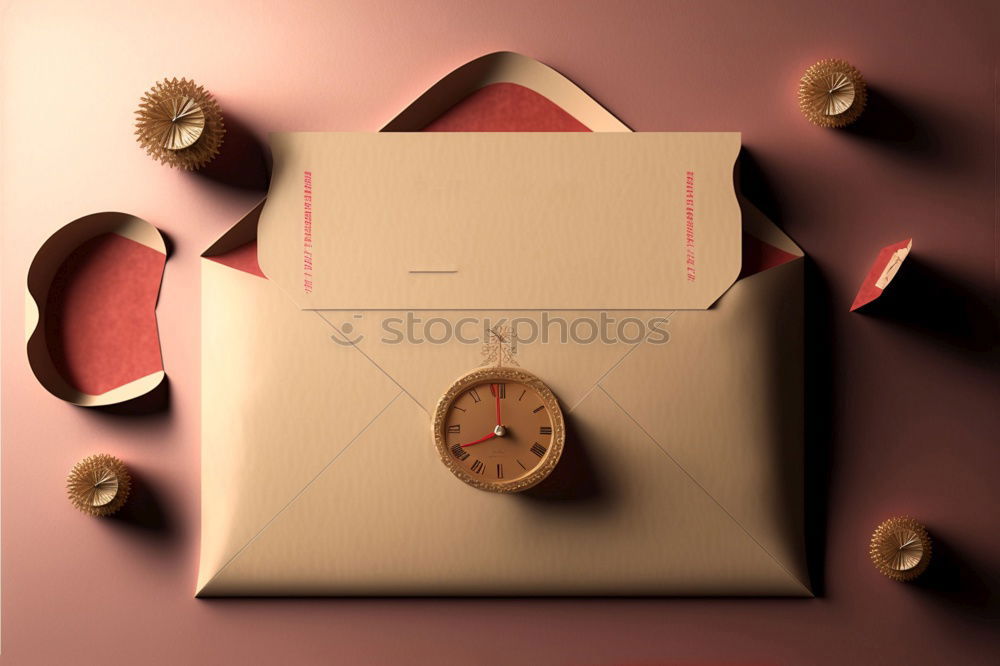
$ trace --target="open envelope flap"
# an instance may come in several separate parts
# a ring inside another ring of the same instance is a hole
[[[629,132],[629,128],[573,82],[552,68],[532,58],[509,51],[501,51],[484,55],[463,65],[442,78],[383,127],[382,132],[405,132],[421,130],[470,131],[562,131]]]
[[[701,309],[709,307],[733,283],[741,268],[741,218],[731,178],[740,140],[737,133],[556,133],[284,133],[271,135],[276,170],[258,227],[259,257],[263,273],[283,287],[302,309]]]

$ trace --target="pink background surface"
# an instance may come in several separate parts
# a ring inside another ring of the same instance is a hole
[[[265,3],[179,2],[137,8],[125,2],[5,2],[2,17],[2,296],[3,318],[1,663],[102,662],[111,654],[146,663],[319,662],[410,663],[688,663],[992,662],[997,650],[1000,541],[995,524],[1000,421],[995,309],[997,289],[997,11],[984,2],[912,9],[913,3],[657,3],[442,3],[304,2]],[[556,67],[636,130],[740,130],[747,150],[740,177],[746,192],[811,254],[809,421],[811,548],[820,598],[810,600],[193,600],[199,521],[198,255],[259,198],[264,176],[258,142],[273,130],[375,130],[437,79],[476,56],[499,49],[517,50]],[[48,235],[73,218],[103,210],[122,210],[145,218],[167,233],[173,242],[158,309],[163,356],[170,383],[167,408],[142,416],[78,409],[54,400],[31,376],[23,350],[23,284],[30,257]],[[201,174],[176,173],[149,160],[132,141],[132,112],[141,93],[159,77],[189,75],[216,93],[231,129],[222,158]],[[816,59],[840,56],[859,66],[874,88],[871,107],[857,128],[843,133],[812,128],[798,114],[793,95],[799,74]],[[138,503],[122,518],[96,522],[73,511],[62,495],[64,476],[75,460],[98,450],[120,455],[139,476]],[[921,585],[899,586],[881,578],[866,560],[867,537],[881,519],[900,512],[925,521],[938,541],[935,566]],[[876,315],[847,314],[855,290],[880,247],[913,235],[915,245],[895,297]]]

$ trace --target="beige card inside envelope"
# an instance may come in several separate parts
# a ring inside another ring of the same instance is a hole
[[[687,309],[708,307],[733,283],[740,269],[741,237],[740,215],[732,183],[732,168],[740,146],[736,133],[287,133],[271,135],[276,169],[259,230],[261,268],[268,277],[282,285],[303,309]]]
[[[809,595],[802,536],[802,252],[753,207],[736,201],[731,178],[740,138],[736,134],[558,134],[424,135],[281,134],[274,137],[275,173],[268,199],[206,254],[211,258],[255,238],[264,279],[217,260],[202,263],[203,515],[198,595]],[[430,411],[453,379],[484,362],[481,347],[489,326],[517,322],[516,363],[542,378],[558,396],[567,421],[567,449],[553,476],[535,490],[511,496],[481,492],[458,481],[440,462],[430,434]],[[738,279],[749,238],[785,254],[789,260]],[[575,107],[611,117],[577,89]],[[609,334],[589,334],[607,320]]]

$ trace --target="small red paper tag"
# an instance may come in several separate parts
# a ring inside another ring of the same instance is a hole
[[[882,248],[867,274],[859,289],[850,309],[852,312],[873,301],[880,297],[887,286],[893,280],[912,248],[912,239],[907,239]]]

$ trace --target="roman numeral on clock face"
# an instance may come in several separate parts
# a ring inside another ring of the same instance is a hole
[[[552,433],[552,428],[549,426],[541,426],[539,429],[539,434],[542,435],[551,435]]]
[[[450,449],[452,453],[458,460],[463,461],[469,458],[470,454],[463,449],[459,444],[454,444]]]
[[[538,457],[542,457],[545,453],[547,449],[543,446],[536,442],[535,442],[529,450]]]
[[[502,479],[504,478],[503,473],[503,465],[501,464],[497,464],[497,477],[498,479]]]
[[[448,433],[455,434],[457,434],[461,432],[461,426],[460,424],[456,424],[454,425],[449,425],[448,428]]]
[[[544,408],[543,404],[532,410],[532,413],[537,413],[543,410]]]
[[[506,399],[506,383],[498,383],[496,384],[491,384],[490,387],[492,395],[497,396],[501,399]]]
[[[471,466],[471,471],[482,475],[485,469],[485,465],[482,461],[477,459],[473,463]]]
[[[480,402],[482,400],[481,399],[478,393],[475,388],[468,390],[468,393],[476,403]]]

